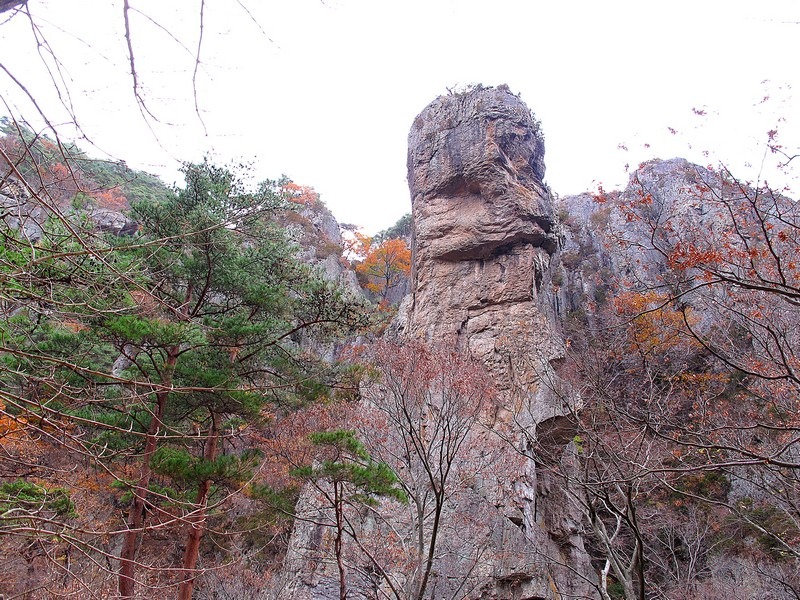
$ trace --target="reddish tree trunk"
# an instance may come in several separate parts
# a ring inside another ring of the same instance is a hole
[[[127,523],[128,529],[125,535],[120,555],[120,565],[118,586],[120,597],[125,598],[133,598],[135,585],[134,572],[136,563],[135,558],[139,535],[144,525],[146,505],[146,497],[152,472],[150,465],[151,460],[157,448],[157,436],[161,427],[168,396],[167,390],[163,388],[156,395],[157,402],[154,414],[148,429],[146,443],[142,459],[139,479],[133,491],[133,502],[129,512]],[[168,354],[165,366],[166,372],[171,374],[177,361],[178,349],[174,347]],[[171,375],[166,379],[171,382]],[[166,385],[170,384],[165,380]]]
[[[200,483],[196,499],[196,510],[186,519],[189,526],[183,560],[184,578],[179,587],[178,600],[191,600],[196,576],[196,569],[201,541],[205,530],[206,516],[206,511],[208,495],[212,482],[209,478]],[[212,413],[211,420],[211,427],[203,456],[206,461],[212,461],[216,459],[218,437],[217,415]]]
[[[334,482],[334,488],[336,527],[336,534],[334,544],[335,553],[339,575],[340,591],[340,600],[347,600],[346,571],[344,564],[343,549],[344,518],[343,511],[344,510],[341,486],[342,484]]]

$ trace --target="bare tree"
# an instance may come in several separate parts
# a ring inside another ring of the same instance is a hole
[[[429,346],[419,342],[409,341],[402,344],[384,342],[376,344],[371,361],[375,379],[364,386],[365,402],[382,416],[386,426],[382,435],[371,435],[369,440],[375,454],[395,470],[412,507],[411,523],[414,539],[411,565],[406,577],[408,598],[423,600],[431,584],[431,576],[437,563],[440,540],[445,530],[446,505],[460,485],[459,471],[462,463],[468,461],[468,451],[472,436],[493,403],[494,392],[490,377],[482,366],[446,346]],[[463,573],[464,581],[468,580],[468,573]]]

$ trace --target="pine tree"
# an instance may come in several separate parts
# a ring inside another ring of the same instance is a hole
[[[119,592],[123,598],[134,594],[137,549],[152,509],[187,528],[180,597],[191,598],[209,503],[219,489],[239,490],[258,457],[238,434],[258,419],[265,404],[279,402],[290,408],[324,394],[332,374],[330,367],[316,359],[311,342],[350,333],[368,324],[360,302],[295,258],[295,247],[286,230],[275,223],[278,212],[287,210],[277,185],[267,182],[253,189],[228,170],[204,163],[185,167],[186,186],[165,200],[134,202],[132,214],[140,226],[134,238],[101,238],[57,213],[43,228],[40,238],[33,243],[19,224],[6,226],[2,257],[2,347],[5,414],[27,423],[34,415],[60,427],[68,446],[91,457],[103,471],[113,473],[130,504],[120,557]]]
[[[347,588],[344,543],[348,527],[346,508],[351,504],[375,505],[378,497],[390,498],[404,503],[408,500],[395,474],[387,464],[374,461],[369,455],[363,444],[358,440],[353,430],[339,430],[311,433],[308,440],[319,449],[319,459],[313,464],[294,469],[295,476],[312,484],[319,491],[334,514],[334,549],[339,577],[340,600],[347,600]],[[350,526],[350,535],[356,535]]]

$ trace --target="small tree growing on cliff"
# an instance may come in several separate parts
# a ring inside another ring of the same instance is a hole
[[[473,429],[492,404],[494,391],[490,377],[484,368],[451,348],[429,346],[420,342],[392,343],[383,342],[376,345],[372,360],[374,379],[364,388],[365,400],[385,418],[386,429],[382,434],[369,436],[375,454],[390,465],[399,476],[400,484],[410,500],[414,536],[411,574],[407,578],[407,597],[422,600],[429,588],[444,525],[446,503],[453,493],[460,461],[466,454]]]
[[[336,430],[309,434],[309,439],[318,450],[315,463],[294,469],[293,475],[310,483],[321,495],[334,513],[334,551],[339,577],[340,600],[347,600],[347,574],[344,545],[346,534],[355,539],[357,534],[346,512],[347,507],[351,505],[376,506],[378,497],[391,498],[403,503],[407,502],[407,496],[398,483],[397,477],[387,464],[373,461],[362,443],[357,439],[354,430]]]
[[[364,279],[366,288],[377,296],[381,302],[385,302],[390,292],[407,280],[411,269],[411,252],[403,239],[399,238],[388,239],[375,244],[370,238],[363,238],[364,246],[362,250],[364,254],[364,259],[356,265],[356,272]]]

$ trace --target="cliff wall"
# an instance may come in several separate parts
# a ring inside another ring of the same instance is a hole
[[[413,266],[411,288],[388,335],[398,340],[421,341],[440,348],[453,348],[485,365],[498,392],[493,411],[474,423],[458,465],[458,485],[447,492],[437,557],[426,597],[543,600],[592,596],[594,575],[580,532],[580,520],[565,489],[536,460],[535,446],[545,444],[568,464],[573,450],[567,416],[578,399],[558,389],[555,367],[564,355],[564,342],[558,328],[557,297],[552,291],[552,275],[557,265],[561,235],[550,192],[544,182],[544,142],[539,125],[523,102],[503,86],[496,88],[478,88],[437,98],[416,117],[409,134],[408,175],[413,217]],[[301,517],[290,545],[282,594],[286,597],[321,600],[338,596],[330,530],[317,525],[321,500],[308,490],[297,507]],[[380,518],[363,520],[357,535],[363,540],[395,537],[414,540],[406,507],[386,503],[379,508]],[[371,589],[366,578],[351,580],[348,598],[371,598],[387,592],[380,583],[383,573]],[[350,573],[369,571],[369,562],[351,557]],[[394,571],[387,576],[401,585],[409,577]],[[435,407],[419,418],[434,419]]]

